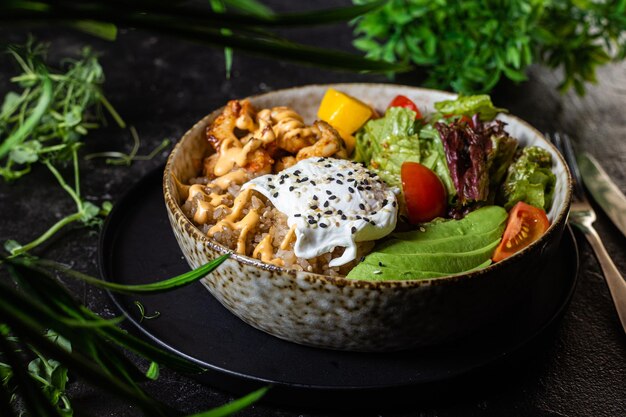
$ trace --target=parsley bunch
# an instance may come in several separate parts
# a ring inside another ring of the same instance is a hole
[[[466,94],[490,91],[502,77],[518,82],[525,80],[527,67],[535,62],[553,68],[562,68],[564,77],[559,87],[563,92],[572,87],[580,94],[584,94],[585,82],[596,82],[595,69],[613,59],[623,59],[626,51],[626,0],[611,1],[569,0],[483,0],[458,1],[436,0],[390,0],[385,6],[356,19],[354,31],[356,37],[353,45],[367,53],[367,57],[391,62],[410,63],[423,68],[428,75],[426,84],[431,87],[454,90]],[[369,0],[354,0],[355,4],[369,3]]]

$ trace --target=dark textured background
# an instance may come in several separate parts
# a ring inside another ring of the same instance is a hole
[[[462,382],[461,387],[442,394],[427,402],[417,402],[399,410],[383,403],[369,415],[377,416],[626,416],[626,342],[600,270],[587,244],[578,235],[581,255],[580,281],[572,302],[561,323],[514,363]],[[101,54],[101,61],[107,75],[106,94],[128,123],[136,127],[142,140],[142,152],[150,150],[166,137],[175,140],[197,120],[229,99],[281,88],[311,83],[366,81],[389,82],[385,77],[329,71],[235,53],[232,79],[225,80],[221,50],[139,31],[123,30],[116,42],[110,43],[60,30],[34,31],[41,39],[52,42],[51,62],[75,53],[88,42]],[[607,66],[600,71],[598,85],[590,87],[587,95],[581,98],[571,94],[562,95],[555,90],[560,75],[540,68],[530,68],[530,81],[518,86],[503,82],[492,95],[496,105],[505,107],[543,131],[561,130],[572,135],[578,148],[592,152],[624,192],[626,188],[626,63]],[[74,209],[73,203],[45,169],[38,168],[14,185],[0,184],[0,242],[10,239],[26,242],[37,236],[58,219]],[[165,161],[165,153],[151,161],[139,162],[130,167],[111,167],[100,161],[82,162],[83,192],[88,199],[98,202],[108,199],[115,201],[133,182]],[[160,380],[145,386],[149,393],[186,412],[195,412],[226,403],[233,398],[230,394],[201,385],[183,376],[162,369]],[[37,250],[37,254],[69,263],[76,269],[96,275],[97,231],[67,229],[48,245]],[[132,416],[140,414],[136,409],[114,398],[109,398],[78,380],[73,380],[69,391],[75,406],[93,416]],[[322,46],[350,50],[351,31],[344,24],[303,31],[295,30],[288,33],[294,39]],[[596,226],[615,262],[622,272],[626,272],[626,239],[600,211]],[[130,149],[129,132],[110,128],[90,134],[84,152]],[[327,411],[287,408],[261,403],[241,412],[241,416],[313,417],[334,414],[329,404],[321,404]],[[107,317],[117,313],[102,291],[78,284],[68,283],[87,306]],[[0,60],[0,94],[11,88],[8,79],[17,70],[4,55]],[[4,28],[1,37],[15,41],[25,41],[26,32]],[[419,85],[419,78],[414,75],[403,75],[394,82]],[[273,1],[276,10],[295,10],[287,1]],[[338,2],[325,1],[320,7]]]

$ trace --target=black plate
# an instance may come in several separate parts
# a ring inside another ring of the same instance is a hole
[[[164,294],[144,296],[110,295],[117,306],[143,334],[164,348],[205,366],[209,370],[197,378],[214,386],[238,394],[269,384],[274,385],[265,399],[281,404],[320,405],[335,403],[337,399],[353,408],[357,404],[364,406],[416,398],[451,389],[449,384],[462,378],[471,378],[482,368],[507,362],[555,324],[567,306],[575,287],[578,269],[577,249],[570,229],[564,233],[558,255],[545,268],[529,299],[511,316],[503,318],[480,333],[448,345],[390,354],[356,353],[313,348],[291,343],[266,334],[246,324],[228,311],[199,283]],[[162,193],[162,168],[139,181],[115,206],[102,231],[99,257],[101,273],[104,279],[126,284],[139,284],[167,278],[189,270],[175,239],[166,214]],[[161,312],[159,318],[140,321],[136,300],[144,304],[147,316],[155,311]]]

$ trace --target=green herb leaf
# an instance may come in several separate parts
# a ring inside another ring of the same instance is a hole
[[[100,22],[89,20],[81,20],[67,23],[67,25],[73,28],[83,32],[100,38],[109,41],[115,41],[117,38],[117,26],[113,24],[105,22]]]
[[[40,271],[48,269],[64,273],[69,277],[81,280],[95,286],[117,292],[130,294],[153,293],[157,293],[167,291],[188,285],[204,277],[215,269],[231,256],[226,254],[217,258],[198,268],[170,279],[155,282],[150,284],[136,285],[127,285],[104,281],[94,277],[73,270],[61,264],[52,261],[34,258],[28,258],[24,257],[7,259],[6,261],[10,263],[20,265],[27,268]]]
[[[223,417],[231,415],[249,406],[257,401],[266,394],[269,388],[268,387],[264,387],[230,403],[212,410],[187,416],[188,417]]]
[[[159,376],[159,365],[155,362],[151,362],[149,367],[146,373],[146,377],[152,380],[157,380]]]
[[[48,108],[52,99],[53,89],[52,82],[46,74],[44,77],[43,75],[42,90],[38,101],[30,116],[20,125],[18,129],[0,144],[0,159],[10,151],[14,147],[26,139],[39,122]]]

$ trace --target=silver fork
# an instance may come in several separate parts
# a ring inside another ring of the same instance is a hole
[[[626,283],[607,252],[598,234],[592,225],[596,220],[596,215],[586,197],[574,151],[569,137],[565,134],[556,133],[551,136],[546,133],[546,136],[557,148],[565,158],[573,177],[574,194],[570,210],[569,223],[581,230],[592,248],[601,267],[621,323],[626,333]]]

